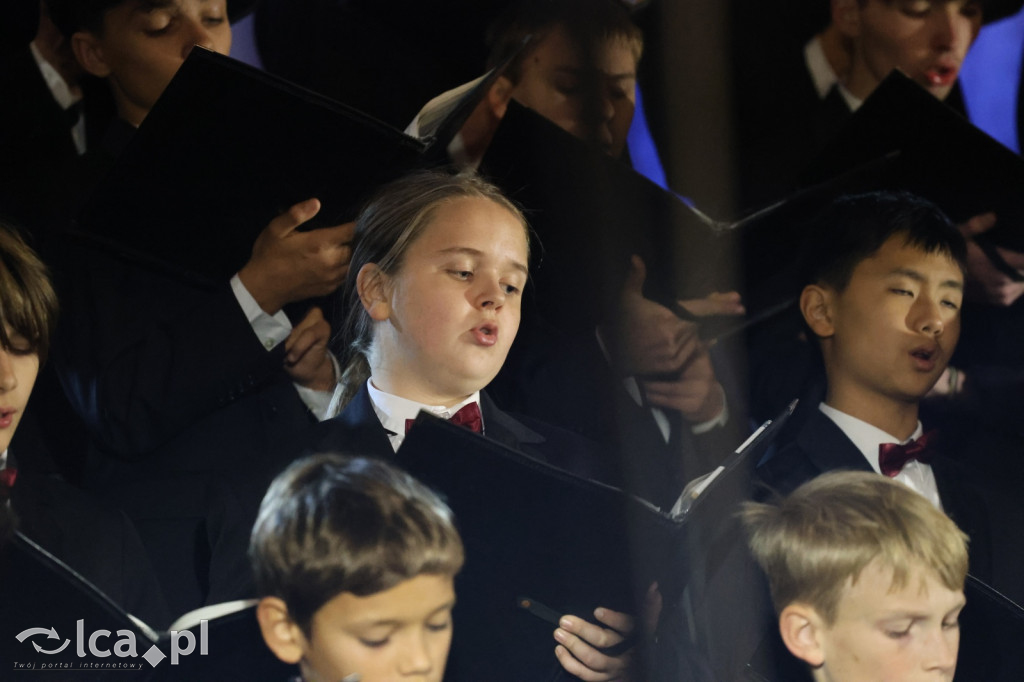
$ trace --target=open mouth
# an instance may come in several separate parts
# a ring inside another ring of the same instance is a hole
[[[919,371],[929,372],[935,369],[937,365],[938,352],[938,348],[919,348],[911,351],[910,354],[914,359],[914,363]]]
[[[934,86],[947,86],[952,84],[956,79],[958,70],[955,66],[947,65],[941,65],[928,69],[925,73],[925,78],[929,85]]]
[[[0,428],[5,428],[11,425],[16,410],[12,408],[4,408],[0,410]]]
[[[478,344],[488,346],[494,345],[497,341],[498,328],[496,324],[490,323],[486,323],[480,325],[472,330],[475,339]]]
[[[911,355],[919,359],[926,361],[930,361],[934,355],[934,351],[923,349],[918,349],[913,351],[912,351]]]

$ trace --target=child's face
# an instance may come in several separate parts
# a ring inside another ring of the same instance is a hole
[[[127,0],[105,13],[102,35],[87,34],[94,40],[103,64],[98,75],[107,77],[111,83],[120,116],[131,123],[139,125],[171,80],[193,46],[198,45],[226,55],[231,48],[231,28],[227,17],[226,0]]]
[[[822,629],[819,642],[825,665],[816,672],[816,678],[836,682],[911,682],[919,680],[952,680],[956,664],[959,641],[958,616],[966,601],[962,590],[951,590],[943,585],[930,570],[920,566],[913,570],[907,583],[902,589],[892,589],[892,570],[872,561],[862,572],[855,584],[846,584],[839,601],[835,623]]]
[[[336,682],[353,673],[361,675],[361,682],[387,682],[399,680],[415,680],[423,682],[437,682],[442,679],[452,636],[452,609],[455,597],[452,577],[421,574],[384,591],[365,597],[346,592],[331,599],[314,614],[311,625],[311,639],[303,641],[304,654],[300,664],[305,682]]]
[[[523,61],[519,82],[512,89],[512,96],[521,103],[533,109],[576,137],[596,144],[613,157],[619,157],[624,150],[635,107],[636,59],[628,41],[621,39],[607,40],[599,44],[594,55],[586,60],[575,43],[558,27],[547,35]]]
[[[859,26],[853,37],[854,51],[848,86],[857,97],[866,97],[892,69],[899,68],[938,98],[944,100],[954,85],[967,52],[979,32],[982,19],[981,0],[869,0],[862,6],[855,0],[845,0],[848,11],[856,14]]]
[[[398,272],[384,282],[385,307],[372,315],[376,321],[371,358],[373,382],[382,390],[422,403],[451,406],[486,386],[500,370],[518,330],[522,290],[527,280],[528,243],[523,225],[503,207],[485,198],[460,198],[441,204],[418,238],[408,247]]]
[[[6,330],[13,348],[0,348],[0,453],[8,448],[26,408],[39,368],[39,356],[34,352],[30,352],[28,342],[9,327]]]
[[[944,370],[954,350],[960,332],[960,309],[963,293],[963,274],[954,260],[942,253],[927,253],[919,248],[907,245],[902,234],[888,239],[875,254],[857,264],[845,289],[841,293],[826,287],[829,335],[823,335],[822,346],[829,386],[829,404],[848,412],[857,413],[853,406],[878,405],[891,401],[916,403],[929,391]]]

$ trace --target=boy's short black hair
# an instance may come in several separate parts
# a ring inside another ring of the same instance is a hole
[[[801,285],[826,284],[838,291],[845,289],[857,265],[877,252],[887,240],[896,235],[904,236],[908,245],[920,248],[926,252],[946,254],[956,261],[962,270],[966,270],[966,243],[964,237],[940,208],[928,200],[906,192],[875,192],[864,194],[840,197],[821,213],[811,224],[802,258]]]
[[[104,16],[106,12],[130,0],[47,0],[51,20],[66,38],[70,38],[77,31],[87,31],[98,35],[102,33]]]
[[[638,63],[643,49],[643,33],[631,20],[629,11],[621,0],[519,0],[507,8],[490,26],[487,33],[487,43],[489,47],[488,68],[494,68],[518,50],[527,36],[532,36],[534,46],[550,31],[561,26],[576,43],[588,49],[600,40],[621,39],[630,43]],[[522,61],[530,51],[529,46],[506,68],[505,75],[514,82],[519,82]]]
[[[432,491],[409,475],[377,459],[321,454],[296,461],[274,480],[264,498],[251,535],[249,553],[260,597],[276,596],[285,603],[290,617],[309,637],[313,615],[327,602],[345,591],[364,598],[422,574],[455,576],[463,564],[464,550],[450,510]]]

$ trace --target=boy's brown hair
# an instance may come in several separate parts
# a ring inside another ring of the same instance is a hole
[[[279,597],[287,606],[289,618],[309,637],[312,618],[318,609],[343,591],[362,597],[381,592],[421,574],[454,576],[463,566],[464,549],[449,508],[432,491],[409,475],[379,460],[320,453],[295,462],[274,480],[264,498],[251,535],[249,551],[259,595]]]
[[[57,297],[52,285],[47,267],[14,229],[0,223],[0,345],[9,350],[30,352],[38,355],[41,363],[46,361],[57,318],[58,308]],[[11,340],[9,330],[27,341],[28,347],[20,347]]]

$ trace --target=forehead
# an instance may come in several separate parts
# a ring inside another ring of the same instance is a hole
[[[959,605],[963,598],[962,590],[951,590],[942,584],[933,570],[920,563],[914,563],[909,568],[906,582],[900,587],[893,582],[894,570],[876,559],[866,566],[856,580],[848,580],[841,593],[836,612],[836,623],[911,615],[932,615],[940,618]]]
[[[454,578],[449,575],[437,575],[423,574],[403,581],[393,587],[371,595],[361,597],[349,592],[342,592],[325,603],[313,616],[314,627],[326,632],[383,623],[399,625],[423,620],[450,605],[454,599]]]
[[[912,271],[922,276],[925,280],[939,283],[952,282],[963,283],[963,274],[959,265],[949,254],[939,251],[929,252],[919,246],[908,243],[905,235],[897,234],[886,240],[876,252],[856,265],[851,282],[859,277],[886,277],[903,270]]]
[[[612,36],[594,41],[590,54],[586,54],[577,40],[559,25],[552,28],[526,56],[523,61],[522,73],[525,78],[532,71],[555,70],[559,69],[572,70],[596,69],[608,75],[635,75],[637,60],[634,47],[626,37]]]
[[[454,246],[469,246],[485,251],[495,247],[508,248],[521,248],[524,260],[527,249],[527,235],[525,226],[507,208],[485,197],[459,197],[442,202],[434,211],[422,234],[411,247],[426,250],[442,249]]]

